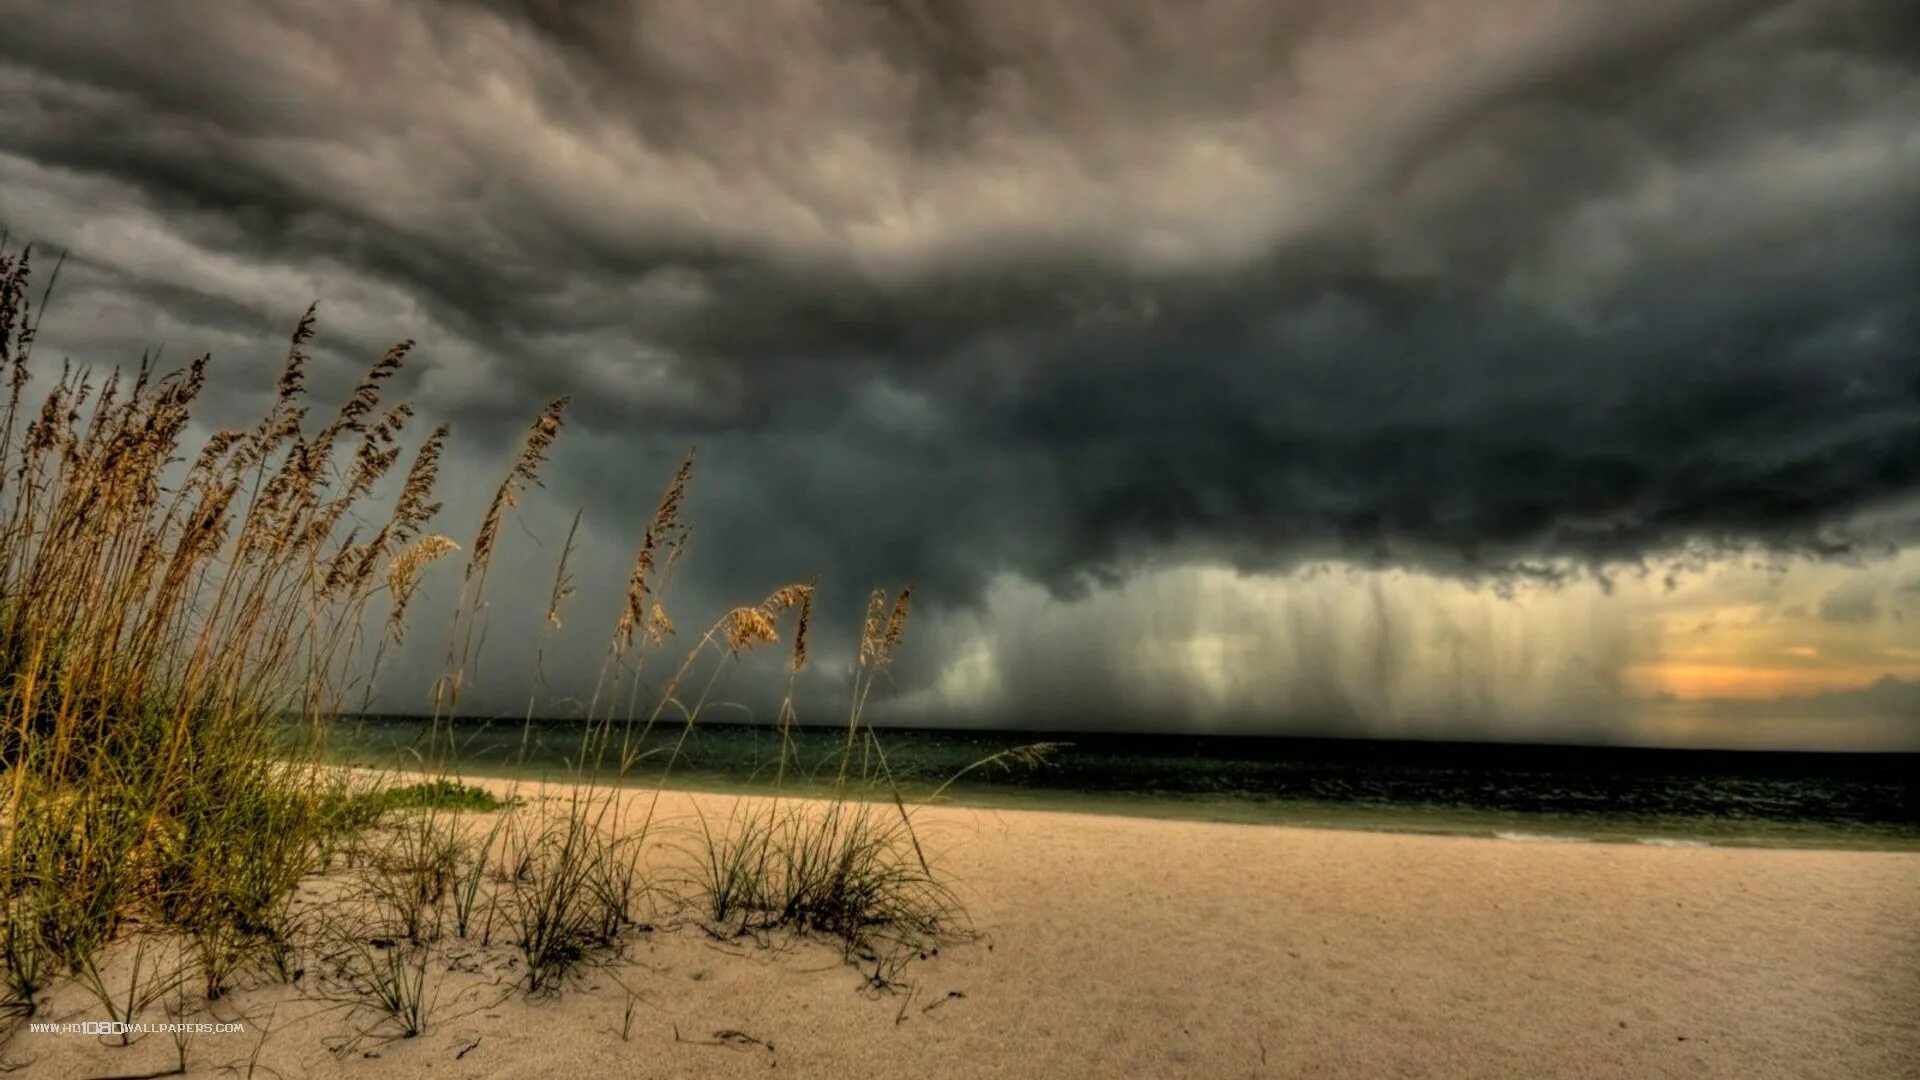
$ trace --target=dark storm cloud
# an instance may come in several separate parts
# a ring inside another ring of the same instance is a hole
[[[73,349],[152,340],[264,356],[311,293],[325,296],[335,380],[395,336],[424,342],[413,387],[481,453],[506,441],[545,395],[574,393],[576,449],[556,463],[555,501],[590,503],[607,560],[617,561],[678,447],[703,446],[702,556],[721,593],[819,569],[846,606],[867,582],[916,577],[936,604],[965,604],[1003,570],[1069,590],[1155,559],[1211,558],[1259,568],[1330,558],[1464,575],[1591,569],[1727,548],[1835,555],[1875,541],[1855,519],[1916,495],[1920,469],[1920,11],[1908,0],[1654,3],[771,3],[742,18],[692,3],[0,3],[0,215],[77,253],[73,303],[90,321],[53,334]]]

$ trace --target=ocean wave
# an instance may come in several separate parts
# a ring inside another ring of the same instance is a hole
[[[1558,834],[1533,833],[1518,831],[1494,831],[1494,838],[1513,841],[1532,842],[1591,843],[1593,838]]]

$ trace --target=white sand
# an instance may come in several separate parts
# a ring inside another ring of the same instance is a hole
[[[245,1067],[273,1014],[258,1060],[284,1076],[410,1076],[1195,1077],[1920,1077],[1920,854],[1680,848],[1413,836],[943,807],[918,818],[983,937],[909,968],[910,994],[863,993],[863,976],[823,943],[720,944],[690,925],[634,935],[620,964],[587,970],[571,991],[541,1000],[502,995],[480,976],[448,976],[427,1033],[336,1057],[322,1043],[350,1021],[278,985],[235,992],[217,1012],[249,1022],[247,1035],[200,1035],[189,1048],[192,1073]],[[4,1054],[34,1076],[128,1075],[171,1066],[176,1052],[167,1035],[151,1035],[132,1048],[102,1048],[89,1038],[19,1033]],[[684,819],[696,803],[724,816],[732,796],[667,794],[661,812]],[[99,1009],[69,987],[39,1019],[98,1018]],[[615,978],[638,994],[629,1042],[618,1037],[626,996]],[[679,1042],[738,1031],[773,1046]]]

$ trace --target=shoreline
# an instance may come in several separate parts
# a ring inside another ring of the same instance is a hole
[[[1476,838],[1514,842],[1556,842],[1631,846],[1823,851],[1920,852],[1920,825],[1905,833],[1823,822],[1741,821],[1702,818],[1651,823],[1528,812],[1503,813],[1465,808],[1368,807],[1234,796],[1090,792],[1010,786],[990,793],[975,786],[958,785],[932,807],[1079,814],[1104,817],[1419,836]],[[709,775],[675,777],[581,778],[511,769],[464,766],[439,772],[418,768],[348,764],[341,767],[372,773],[427,778],[442,775],[465,781],[568,785],[591,782],[603,788],[636,791],[660,790],[695,795],[760,799],[776,795],[770,785]],[[777,794],[786,799],[824,799],[830,795],[813,787],[796,787]],[[865,801],[888,802],[892,796],[878,795]]]

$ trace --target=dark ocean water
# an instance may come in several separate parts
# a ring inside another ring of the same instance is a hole
[[[978,768],[947,789],[942,799],[963,804],[1384,830],[1674,844],[1920,848],[1920,755],[1776,753],[1242,737],[885,729],[877,736],[889,770],[907,796],[924,796],[972,763],[1008,748],[1038,741],[1063,742],[1040,767]],[[416,718],[368,717],[342,720],[330,738],[330,755],[338,761],[389,768],[448,762],[469,775],[565,778],[581,765],[583,728],[576,724],[460,721],[431,741],[427,722]],[[779,770],[781,735],[767,726],[704,724],[684,733],[677,725],[628,742],[630,766],[621,782],[728,791],[771,790]],[[797,728],[784,784],[789,791],[824,790],[838,772],[844,729]],[[622,734],[616,726],[611,747],[598,761],[603,778],[618,771]]]

